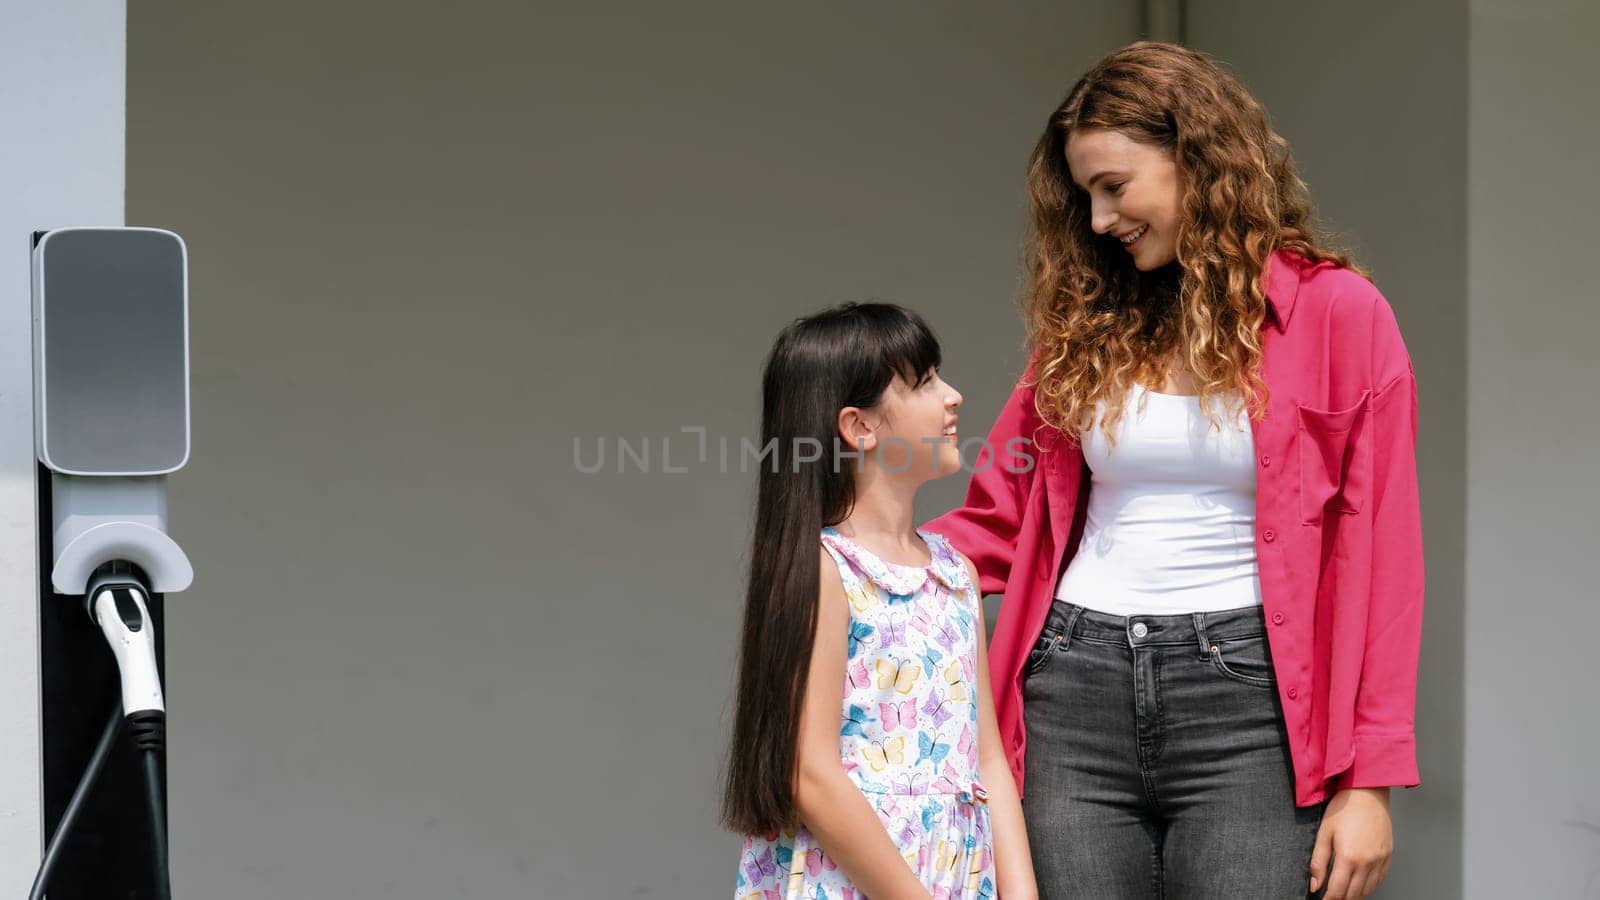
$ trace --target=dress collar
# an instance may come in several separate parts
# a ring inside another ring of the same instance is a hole
[[[939,534],[917,528],[917,532],[925,540],[932,554],[932,563],[926,566],[915,566],[889,563],[855,541],[841,534],[833,526],[826,526],[821,531],[823,542],[850,559],[877,585],[890,593],[903,595],[914,593],[922,587],[930,574],[951,591],[964,591],[970,583],[967,570],[947,540]]]

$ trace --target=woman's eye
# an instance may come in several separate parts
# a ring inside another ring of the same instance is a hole
[[[1120,193],[1121,190],[1125,183],[1116,183],[1108,186],[1108,192],[1114,195]]]

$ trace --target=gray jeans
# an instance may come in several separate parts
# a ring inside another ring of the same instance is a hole
[[[1045,900],[1147,898],[1305,899],[1311,854],[1325,804],[1295,807],[1292,766],[1260,607],[1208,613],[1121,617],[1057,601],[1029,658],[1023,684],[1027,735],[1024,810],[1041,895]]]

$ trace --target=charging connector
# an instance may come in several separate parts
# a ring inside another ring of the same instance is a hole
[[[91,619],[98,625],[113,653],[121,676],[122,706],[125,715],[131,719],[138,713],[152,711],[164,714],[165,706],[156,659],[154,625],[149,613],[147,601],[149,592],[142,578],[127,563],[102,565],[89,579],[85,599]]]

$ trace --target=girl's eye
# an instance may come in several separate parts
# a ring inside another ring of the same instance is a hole
[[[1108,192],[1114,195],[1119,194],[1125,183],[1119,183],[1121,182],[1108,186]]]

